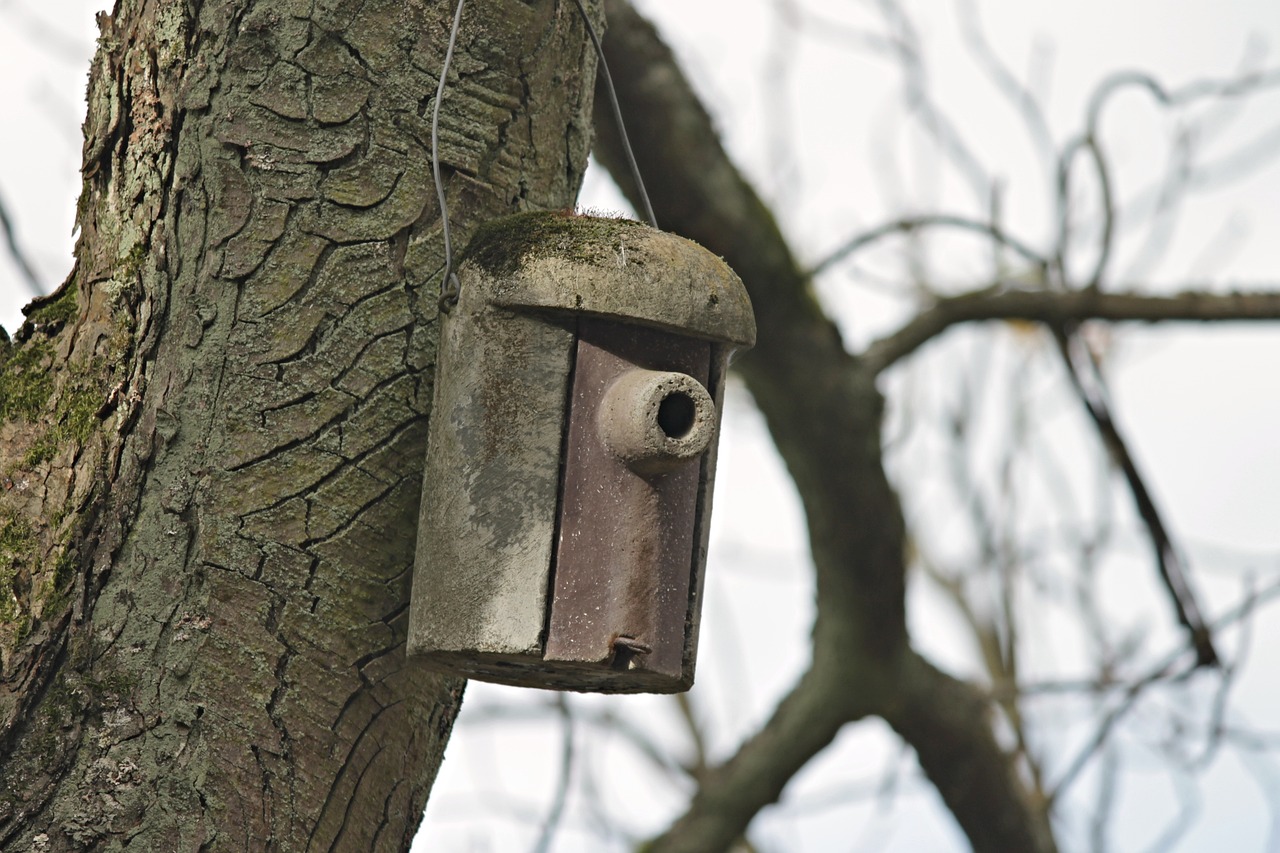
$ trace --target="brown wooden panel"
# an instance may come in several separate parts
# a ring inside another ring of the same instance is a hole
[[[697,553],[702,538],[697,526],[699,481],[705,453],[666,473],[642,475],[632,470],[605,445],[596,423],[601,401],[615,379],[633,368],[686,373],[706,387],[710,375],[711,344],[647,328],[584,318],[580,323],[570,407],[558,537],[545,659],[596,664],[623,672],[641,670],[687,683],[692,677],[692,654],[685,673],[685,645],[690,635],[691,584],[702,565]]]

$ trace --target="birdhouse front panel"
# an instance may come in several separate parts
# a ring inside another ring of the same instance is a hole
[[[579,326],[569,417],[569,427],[546,659],[604,664],[616,670],[643,671],[678,681],[685,679],[685,642],[694,606],[691,584],[698,563],[699,488],[710,442],[716,430],[716,410],[706,389],[711,372],[711,345],[707,342],[642,327],[585,319]],[[630,436],[625,432],[636,425],[650,435]]]

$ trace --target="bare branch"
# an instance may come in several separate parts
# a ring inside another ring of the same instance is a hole
[[[1082,152],[1088,155],[1093,164],[1099,190],[1102,225],[1098,238],[1097,259],[1085,286],[1096,289],[1100,284],[1111,254],[1117,213],[1112,187],[1112,179],[1096,131],[1091,130],[1083,136],[1068,142],[1060,158],[1056,186],[1058,229],[1053,267],[1057,274],[1056,284],[1065,290],[1074,281],[1067,268],[1067,259],[1072,250],[1071,211],[1072,169],[1077,155]]]
[[[1116,210],[1112,187],[1113,183],[1108,165],[1098,138],[1092,135],[1085,140],[1085,146],[1094,164],[1101,197],[1101,207],[1102,227],[1098,239],[1098,252],[1094,267],[1086,286],[1090,289],[1096,289],[1100,287],[1113,251]]]
[[[959,215],[943,214],[930,214],[893,220],[854,236],[828,255],[808,271],[809,276],[816,276],[871,244],[895,234],[909,234],[922,229],[934,227],[946,227],[970,231],[988,237],[1018,254],[1038,268],[1047,262],[1045,257],[1027,244],[1007,233],[993,222],[987,222]]]
[[[1052,325],[1089,320],[1148,323],[1178,321],[1194,322],[1273,321],[1280,319],[1280,291],[1255,290],[1220,293],[1211,292],[1208,285],[1196,285],[1177,294],[1162,296],[1142,294],[1131,289],[1119,292],[1102,292],[1091,290],[1060,292],[1020,290],[1000,285],[941,299],[921,311],[897,331],[868,345],[863,354],[863,362],[875,373],[884,370],[956,324],[992,320],[1015,320],[1034,321]]]
[[[1162,675],[1178,671],[1176,665],[1186,654],[1186,648],[1179,646],[1160,660],[1137,679],[1121,679],[1052,681],[1023,684],[1015,689],[1024,696],[1050,696],[1077,693],[1099,693],[1131,690],[1134,683],[1150,684],[1160,680]],[[1261,607],[1280,597],[1280,581],[1255,592],[1250,592],[1241,603],[1211,622],[1211,629],[1218,633],[1255,615]],[[1012,690],[1013,686],[999,686],[993,691],[993,698],[998,699]]]
[[[1090,836],[1093,850],[1102,853],[1108,849],[1106,842],[1107,830],[1114,812],[1120,767],[1120,761],[1115,748],[1104,749],[1101,759],[1100,777],[1095,801],[1096,805],[1089,821]]]
[[[943,155],[949,160],[968,183],[979,201],[984,202],[990,194],[991,178],[981,160],[975,155],[958,128],[946,113],[936,103],[929,89],[928,78],[915,25],[908,15],[903,5],[892,0],[879,0],[878,6],[887,26],[893,34],[892,38],[903,74],[904,101],[908,111],[916,117]]]
[[[1051,164],[1055,159],[1055,148],[1051,131],[1043,111],[1031,91],[1018,80],[996,53],[986,38],[975,0],[957,0],[962,34],[971,53],[984,69],[996,87],[1022,116],[1024,124],[1032,140],[1034,148],[1044,164]]]
[[[895,55],[903,46],[884,34],[871,29],[857,27],[822,12],[817,12],[793,0],[787,3],[786,15],[782,17],[781,23],[789,28],[802,32],[805,36],[838,44],[855,50],[873,54]]]
[[[1114,725],[1131,710],[1143,693],[1151,686],[1160,682],[1184,677],[1194,669],[1180,666],[1187,650],[1181,647],[1166,656],[1140,677],[1124,682],[1117,681],[1101,685],[1059,684],[1021,687],[1022,694],[1065,692],[1081,688],[1096,692],[1108,688],[1119,690],[1122,695],[1117,705],[1103,718],[1094,735],[1058,780],[1049,796],[1051,800],[1056,799],[1075,780],[1095,754],[1106,742]],[[1229,626],[1246,619],[1262,605],[1280,596],[1280,583],[1276,583],[1255,594],[1249,594],[1241,604],[1212,622],[1210,626],[1213,631],[1220,632]]]
[[[1074,782],[1099,750],[1106,744],[1115,725],[1131,710],[1148,687],[1152,684],[1185,674],[1183,670],[1178,669],[1176,658],[1144,677],[1125,686],[1120,701],[1102,719],[1093,736],[1047,793],[1050,802],[1057,800]]]
[[[1065,265],[1071,249],[1071,174],[1076,155],[1083,151],[1091,157],[1099,187],[1102,228],[1098,238],[1098,252],[1093,271],[1086,282],[1089,287],[1099,287],[1114,248],[1113,240],[1119,209],[1101,140],[1101,118],[1103,110],[1117,94],[1133,88],[1147,92],[1162,107],[1173,110],[1204,99],[1226,100],[1247,96],[1280,85],[1280,69],[1246,71],[1224,80],[1202,79],[1171,91],[1151,75],[1137,71],[1123,71],[1108,76],[1095,89],[1088,104],[1084,131],[1065,145],[1059,159],[1056,195],[1058,230],[1054,265],[1063,287],[1072,282]],[[1190,172],[1190,155],[1186,145],[1186,133],[1179,137],[1178,157],[1171,161],[1167,176],[1162,182],[1156,214],[1170,214],[1158,217],[1155,224],[1167,224],[1181,195],[1199,178]],[[1246,171],[1265,159],[1275,156],[1274,144],[1263,147],[1252,146],[1245,152],[1223,158],[1228,171],[1238,164]],[[1260,138],[1263,143],[1274,143],[1274,132]],[[1205,172],[1204,177],[1212,181],[1219,169]]]
[[[626,114],[637,117],[637,155],[656,210],[666,226],[722,255],[744,280],[756,310],[758,346],[735,363],[763,414],[804,502],[818,585],[813,667],[777,709],[774,720],[723,767],[709,772],[685,815],[653,849],[722,850],[735,841],[759,809],[774,801],[789,779],[849,721],[877,712],[904,735],[978,851],[1055,850],[1043,812],[1032,803],[1010,757],[994,741],[985,696],[933,669],[908,648],[905,620],[905,530],[900,503],[884,471],[881,436],[883,403],[870,372],[846,352],[838,331],[811,296],[808,281],[769,213],[724,152],[707,115],[655,30],[622,0],[606,0],[609,34],[605,48]],[[630,194],[616,139],[597,115],[597,156]]]
[[[1025,785],[1011,783],[1015,769],[996,743],[989,718],[986,697],[975,687],[943,673],[914,652],[906,655],[894,677],[898,679],[899,694],[882,712],[885,721],[914,747],[920,764],[964,830],[975,851],[1056,851],[1047,818],[1047,802],[1037,796],[1034,802]],[[993,823],[988,818],[992,815],[1031,814],[1035,818],[1016,822]],[[964,774],[955,774],[947,765],[964,767]]]
[[[1077,351],[1084,348],[1076,332],[1079,323],[1073,322],[1054,327],[1054,335],[1073,387],[1098,431],[1104,446],[1123,475],[1133,497],[1136,508],[1149,534],[1160,575],[1174,605],[1179,622],[1186,628],[1197,658],[1197,666],[1217,666],[1220,660],[1190,584],[1182,555],[1176,547],[1132,454],[1113,417],[1098,363],[1089,352],[1077,358]]]
[[[579,708],[574,713],[575,722],[592,727],[619,737],[652,765],[653,769],[674,780],[687,778],[688,773],[649,733],[629,720],[606,709]],[[529,720],[542,721],[549,715],[559,715],[560,711],[554,702],[527,705],[489,704],[469,706],[464,722],[468,726]]]
[[[557,694],[554,701],[561,720],[562,740],[560,777],[552,804],[545,820],[539,837],[533,849],[537,853],[545,853],[553,849],[554,838],[563,816],[571,783],[574,760],[574,720],[565,694]]]
[[[779,705],[770,720],[724,765],[708,772],[686,814],[645,849],[651,853],[703,853],[728,849],[762,808],[776,802],[787,782],[813,757],[829,745],[846,721],[857,718],[850,708],[849,672],[837,666],[811,668],[786,698]]]
[[[1136,88],[1146,91],[1160,104],[1166,106],[1180,106],[1199,100],[1238,97],[1280,85],[1280,68],[1258,71],[1220,80],[1208,78],[1195,81],[1184,86],[1170,90],[1149,73],[1133,70],[1126,70],[1113,73],[1103,80],[1095,90],[1088,105],[1086,136],[1096,133],[1102,110],[1115,94],[1130,88]]]
[[[0,233],[2,233],[8,249],[26,284],[34,297],[42,296],[46,291],[18,243],[12,221],[2,198],[0,198]]]
[[[695,779],[700,779],[705,775],[708,768],[706,741],[701,724],[698,720],[688,694],[684,693],[674,694],[674,699],[689,736],[693,749],[692,763],[689,768],[690,775]]]
[[[1069,292],[1014,291],[1001,278],[999,287],[936,301],[898,331],[852,358],[809,290],[810,277],[885,237],[940,227],[972,232],[1017,256],[1043,281],[1056,247],[1041,251],[1005,232],[994,208],[990,218],[941,215],[894,221],[853,237],[813,270],[801,270],[767,209],[724,154],[704,109],[693,96],[664,44],[624,0],[605,0],[611,29],[605,47],[627,115],[636,117],[638,157],[663,225],[718,252],[744,279],[756,309],[760,343],[735,364],[765,417],[804,503],[816,570],[818,616],[814,631],[814,666],[775,712],[775,719],[723,766],[709,771],[683,818],[655,843],[655,850],[722,850],[737,840],[759,809],[774,801],[792,776],[829,741],[844,722],[880,714],[907,741],[977,850],[1053,850],[1045,798],[1039,798],[993,735],[989,695],[939,672],[909,648],[904,621],[905,532],[899,502],[884,473],[877,374],[955,323],[983,319],[1029,319],[1057,325],[1080,320],[1275,319],[1280,316],[1280,294],[1185,294],[1176,297],[1105,293],[1101,287]],[[911,24],[885,2],[879,8],[899,45],[911,106],[934,142],[977,190],[983,205],[992,201],[991,181],[929,98]],[[597,155],[630,196],[634,192],[608,124],[597,120]],[[1099,174],[1105,206],[1114,206],[1105,152],[1079,144]],[[1114,226],[1102,228],[1100,248],[1087,279],[1106,278]],[[822,687],[828,679],[857,687],[842,693]]]
[[[1173,814],[1158,837],[1145,849],[1144,853],[1161,853],[1176,849],[1177,844],[1190,830],[1203,809],[1202,797],[1186,772],[1173,772],[1172,777],[1178,800],[1178,807],[1173,810]]]

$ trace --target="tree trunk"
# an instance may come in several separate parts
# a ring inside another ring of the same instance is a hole
[[[430,169],[430,114],[454,4],[395,1],[122,2],[106,17],[91,74],[76,268],[60,292],[33,308],[14,342],[0,342],[0,845],[15,850],[404,850],[416,828],[461,696],[462,682],[432,675],[402,654],[436,338],[436,296],[444,253]],[[442,163],[457,243],[480,221],[513,210],[570,206],[586,162],[595,60],[575,8],[561,3],[496,0],[466,8],[441,119]]]

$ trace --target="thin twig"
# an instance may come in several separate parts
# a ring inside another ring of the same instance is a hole
[[[1098,253],[1093,270],[1086,285],[1088,289],[1095,290],[1101,287],[1102,280],[1113,250],[1116,210],[1111,177],[1108,165],[1097,136],[1091,135],[1085,139],[1084,146],[1094,164],[1101,200],[1100,204],[1102,225],[1098,240]]]
[[[700,780],[704,778],[708,769],[706,742],[701,725],[697,719],[688,693],[678,693],[673,695],[693,748],[693,760],[688,769],[691,776],[696,780]]]
[[[1160,104],[1166,106],[1180,106],[1202,99],[1237,97],[1280,85],[1280,67],[1223,79],[1204,78],[1174,89],[1168,89],[1149,73],[1133,70],[1123,70],[1110,74],[1095,88],[1087,110],[1087,135],[1095,132],[1103,109],[1114,95],[1128,88],[1136,88],[1146,91]]]
[[[1152,684],[1167,679],[1176,673],[1181,674],[1176,668],[1176,660],[1130,684],[1124,690],[1124,694],[1118,705],[1111,710],[1102,720],[1093,736],[1053,786],[1046,791],[1047,802],[1053,803],[1075,780],[1095,755],[1105,744],[1114,725],[1135,705],[1145,689]]]
[[[984,69],[995,86],[1007,99],[1021,116],[1037,153],[1045,164],[1051,164],[1055,156],[1053,137],[1043,111],[1032,92],[1019,81],[997,54],[986,37],[975,0],[958,0],[959,20],[962,34],[971,53]]]
[[[1174,772],[1172,776],[1177,794],[1178,804],[1162,832],[1143,853],[1163,853],[1177,849],[1177,841],[1183,839],[1194,824],[1203,809],[1201,794],[1187,774]]]
[[[1157,682],[1183,677],[1191,671],[1179,668],[1178,663],[1185,657],[1186,649],[1180,646],[1161,660],[1140,678],[1125,683],[1117,682],[1100,685],[1096,683],[1090,685],[1062,683],[1024,686],[1019,689],[1025,695],[1067,692],[1078,688],[1095,692],[1108,688],[1120,689],[1124,695],[1120,703],[1105,716],[1087,745],[1079,753],[1047,795],[1051,803],[1071,784],[1105,742],[1113,727],[1136,703],[1142,692]],[[1280,596],[1280,583],[1276,583],[1256,594],[1248,597],[1245,602],[1215,620],[1210,628],[1219,633],[1231,625],[1246,618],[1263,604]]]
[[[1147,684],[1159,680],[1160,675],[1174,670],[1176,663],[1185,656],[1186,648],[1180,645],[1155,663],[1145,674],[1135,680],[1112,678],[1101,680],[1069,680],[1036,682],[1016,686],[1017,691],[1024,697],[1088,693],[1093,694],[1116,691],[1127,691],[1135,684]],[[1280,599],[1280,582],[1276,582],[1256,593],[1250,594],[1241,604],[1212,621],[1211,628],[1216,634],[1246,619],[1274,599]],[[1015,687],[1011,685],[1002,685],[993,691],[993,700],[997,699]]]
[[[533,849],[535,853],[546,853],[552,849],[552,843],[563,816],[571,784],[574,759],[574,722],[567,699],[562,693],[555,696],[555,706],[560,716],[563,737],[561,755],[560,778],[556,788],[555,796],[543,825],[539,838]]]
[[[985,222],[965,216],[948,214],[930,214],[893,220],[857,234],[830,253],[807,272],[811,276],[817,276],[831,267],[871,244],[894,234],[909,234],[926,228],[945,227],[970,231],[988,237],[1018,254],[1034,266],[1042,266],[1046,261],[1044,255],[1005,231],[993,222]]]
[[[891,0],[880,0],[878,6],[888,27],[895,32],[893,38],[903,75],[904,102],[909,113],[916,117],[942,153],[957,169],[973,190],[977,200],[984,201],[989,197],[991,179],[983,164],[965,141],[958,128],[934,100],[929,90],[928,77],[922,57],[919,37],[914,24],[901,4]]]
[[[1192,760],[1191,765],[1199,769],[1205,769],[1212,763],[1225,737],[1227,731],[1225,722],[1228,709],[1228,699],[1231,689],[1237,682],[1249,654],[1255,621],[1249,618],[1257,602],[1256,590],[1252,589],[1253,578],[1246,581],[1250,589],[1244,600],[1244,612],[1241,618],[1242,625],[1232,660],[1224,665],[1219,689],[1215,692],[1205,748],[1199,757]]]
[[[1168,529],[1113,417],[1097,361],[1090,355],[1077,360],[1072,343],[1081,345],[1074,322],[1053,327],[1054,335],[1073,387],[1098,431],[1104,445],[1121,471],[1133,497],[1137,511],[1149,533],[1161,578],[1173,602],[1178,620],[1186,629],[1195,652],[1197,666],[1217,666],[1220,662],[1209,628],[1204,620],[1187,576],[1185,562]]]
[[[1280,292],[1257,289],[1227,293],[1211,293],[1209,285],[1197,284],[1179,293],[1165,296],[1136,293],[1136,287],[1114,292],[1083,290],[1065,292],[1017,289],[1000,285],[940,299],[919,312],[900,329],[868,345],[862,354],[864,362],[877,372],[882,371],[956,324],[995,320],[1026,320],[1055,325],[1073,321],[1096,320],[1115,322],[1171,322],[1274,321],[1280,318]]]
[[[44,296],[45,290],[33,268],[18,243],[13,224],[2,198],[0,198],[0,230],[3,234],[7,247],[25,282],[34,297]]]

